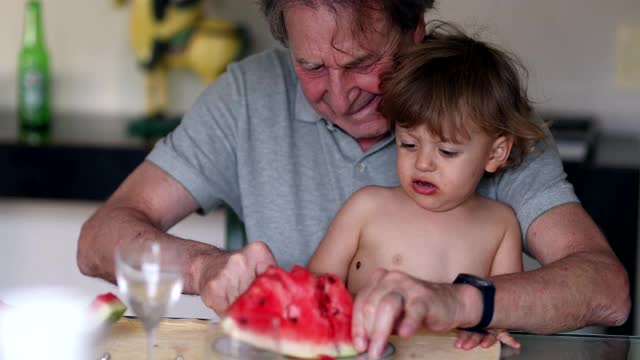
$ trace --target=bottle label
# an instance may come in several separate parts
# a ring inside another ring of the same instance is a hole
[[[42,108],[44,102],[46,89],[45,80],[41,72],[33,69],[30,69],[25,71],[23,78],[23,92],[22,97],[25,110],[33,110],[37,111],[41,106]]]
[[[37,68],[31,67],[23,68],[19,88],[20,88],[19,101],[19,115],[22,126],[32,127],[33,126],[45,126],[48,124],[49,110],[48,87],[48,80],[47,75]]]

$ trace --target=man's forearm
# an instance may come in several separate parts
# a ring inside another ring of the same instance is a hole
[[[95,214],[83,225],[78,243],[77,256],[78,267],[83,274],[95,277],[100,277],[115,284],[114,251],[119,243],[125,241],[157,241],[167,246],[174,246],[179,248],[180,253],[184,255],[183,280],[183,293],[194,294],[199,294],[198,276],[204,271],[203,266],[208,267],[207,271],[217,271],[211,267],[219,267],[221,270],[225,263],[220,256],[225,252],[211,245],[195,241],[183,239],[170,235],[154,226],[149,219],[145,217],[143,213],[131,208],[123,207],[107,207],[100,210]],[[214,261],[220,257],[219,261]]]
[[[519,330],[536,333],[551,333],[572,330],[590,325],[618,326],[625,322],[630,310],[630,301],[628,277],[622,265],[611,254],[591,252],[581,252],[567,257],[533,271],[499,276],[492,279],[496,286],[495,314],[491,326]]]

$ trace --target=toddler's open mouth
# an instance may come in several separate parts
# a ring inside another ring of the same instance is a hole
[[[421,187],[434,188],[436,188],[436,186],[432,183],[426,181],[420,180],[416,180],[415,179],[414,184]]]

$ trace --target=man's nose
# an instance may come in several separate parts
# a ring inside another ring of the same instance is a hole
[[[424,171],[434,171],[436,168],[436,163],[434,158],[435,156],[433,149],[420,149],[416,161],[415,166],[417,170]]]
[[[353,97],[355,96],[355,92],[350,83],[344,70],[340,69],[331,69],[329,72],[329,79],[327,92],[328,94],[328,100],[333,111],[339,114],[346,114],[350,112],[353,101]]]

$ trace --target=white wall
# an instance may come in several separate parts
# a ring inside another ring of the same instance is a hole
[[[114,113],[135,113],[143,111],[143,80],[129,47],[128,32],[128,7],[116,8],[111,0],[41,0],[43,4],[43,13],[46,30],[46,39],[51,57],[53,76],[53,98],[56,111],[96,111]],[[15,107],[16,95],[16,67],[21,38],[24,0],[2,0],[0,7],[0,83],[0,107]],[[274,44],[253,0],[209,0],[207,9],[210,16],[222,16],[247,25],[255,44],[252,51],[260,51]],[[205,86],[197,77],[185,71],[171,73],[171,84],[172,110],[185,111]]]
[[[564,0],[439,0],[439,14],[442,18],[461,22],[474,28],[485,24],[491,38],[520,55],[531,71],[531,92],[542,108],[593,113],[602,119],[604,127],[617,131],[640,133],[640,89],[622,89],[615,86],[616,62],[616,28],[621,24],[640,26],[640,0]],[[141,77],[128,46],[127,29],[127,10],[113,8],[111,0],[44,0],[44,16],[54,73],[55,107],[59,110],[77,110],[132,113],[142,111],[143,94]],[[24,0],[3,0],[0,9],[0,83],[0,107],[14,106],[15,102],[15,67],[20,41]],[[210,13],[227,17],[248,24],[256,44],[254,50],[261,50],[274,44],[253,0],[210,0]],[[173,110],[186,110],[205,85],[191,74],[180,72],[171,75]]]
[[[508,0],[440,0],[437,15],[442,18],[464,24],[467,28],[477,30],[484,26],[485,37],[515,52],[530,70],[530,94],[541,108],[598,115],[602,122],[602,126],[617,132],[631,132],[640,135],[640,83],[636,87],[624,88],[616,85],[617,56],[616,35],[619,26],[640,27],[640,0],[614,0],[610,1],[586,0],[575,1],[535,0],[512,1]],[[640,38],[634,44],[635,57],[640,51]],[[637,58],[636,71],[640,71],[640,58]]]
[[[97,294],[108,291],[118,292],[116,287],[102,280],[83,276],[77,268],[75,257],[80,227],[100,203],[44,200],[17,200],[0,198],[0,294],[13,288],[37,286],[63,286],[77,288],[86,293]],[[224,245],[224,214],[219,211],[210,213],[206,216],[192,215],[170,230],[172,234],[205,242],[218,246]],[[205,307],[199,297],[183,295],[167,316],[193,318],[210,318],[215,317],[214,313]]]

